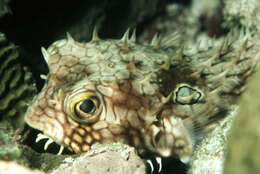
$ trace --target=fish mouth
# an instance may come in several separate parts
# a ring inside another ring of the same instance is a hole
[[[57,155],[70,155],[75,154],[74,152],[70,150],[65,146],[57,143],[49,136],[45,134],[41,131],[30,127],[30,130],[28,134],[27,138],[25,138],[24,144],[28,146],[38,153],[49,153]]]
[[[55,141],[50,137],[44,134],[40,133],[38,135],[37,133],[37,138],[35,140],[36,144],[37,143],[42,140],[44,139],[48,139],[47,140],[44,145],[44,150],[46,151],[48,148],[50,144],[55,143]],[[60,145],[60,148],[57,154],[57,155],[61,155],[64,149],[64,146],[62,145]]]

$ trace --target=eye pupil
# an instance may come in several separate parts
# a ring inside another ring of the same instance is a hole
[[[94,102],[90,99],[85,99],[87,100],[84,100],[80,102],[80,107],[79,105],[80,110],[86,113],[90,113],[94,111],[95,110],[95,106]]]

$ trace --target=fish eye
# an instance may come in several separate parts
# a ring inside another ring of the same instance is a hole
[[[76,103],[74,107],[74,111],[75,113],[79,118],[88,116],[88,114],[95,114],[96,110],[97,111],[99,103],[98,98],[97,100],[96,96],[91,96],[91,97],[84,99]]]
[[[99,97],[93,92],[82,92],[78,94],[71,96],[65,100],[65,103],[67,103],[67,113],[70,117],[76,121],[84,123],[91,123],[96,121],[99,117],[99,115],[101,111],[101,106],[100,108],[101,103]]]
[[[189,105],[194,104],[200,102],[203,97],[203,96],[202,92],[201,92],[195,88],[193,88],[190,86],[186,84],[182,84],[178,86],[174,92],[173,99],[174,102],[180,104],[185,105]]]

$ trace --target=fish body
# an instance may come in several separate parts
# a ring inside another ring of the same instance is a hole
[[[46,83],[40,93],[36,96],[26,112],[25,120],[30,126],[43,132],[44,136],[40,136],[38,140],[47,137],[58,144],[77,153],[88,151],[93,144],[100,144],[114,142],[120,142],[134,146],[141,155],[150,155],[162,157],[173,156],[187,162],[192,154],[197,134],[205,126],[218,118],[226,116],[231,105],[235,103],[237,97],[243,90],[246,79],[252,72],[256,64],[254,57],[242,56],[239,51],[248,51],[248,44],[244,49],[234,47],[232,42],[225,41],[219,46],[210,46],[204,51],[197,49],[194,53],[180,45],[177,46],[166,44],[156,35],[150,45],[137,44],[134,33],[130,39],[128,30],[121,40],[101,40],[94,31],[92,40],[86,44],[75,41],[69,34],[67,39],[56,41],[46,50],[42,48],[43,55],[49,67],[49,73],[46,77]]]

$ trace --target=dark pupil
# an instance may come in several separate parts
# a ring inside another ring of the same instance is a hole
[[[81,102],[79,107],[80,109],[81,110],[86,113],[91,113],[95,107],[95,105],[91,99],[87,99],[85,100],[84,100]]]

